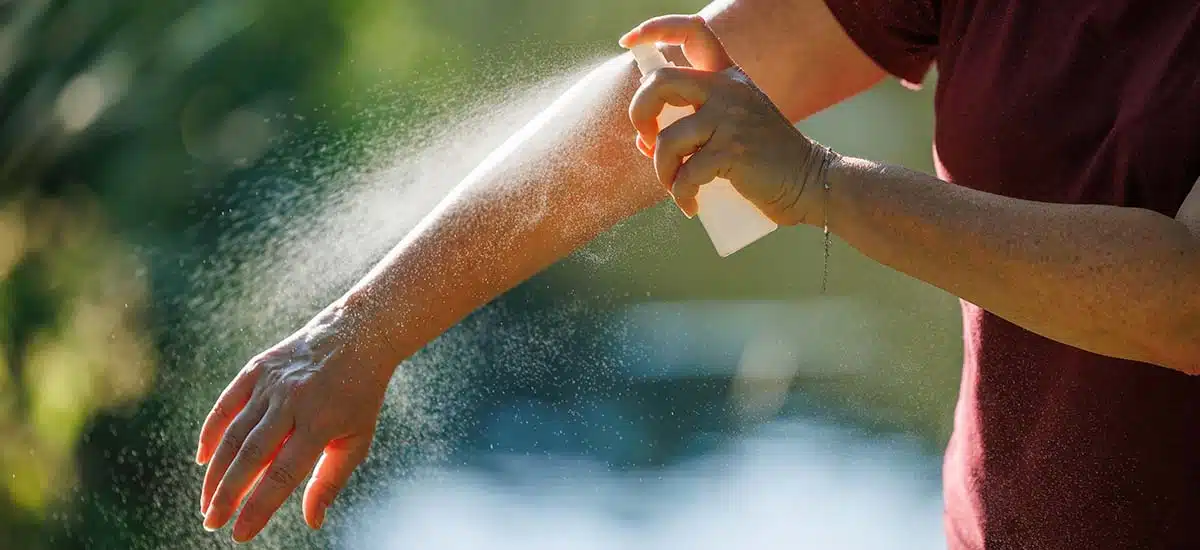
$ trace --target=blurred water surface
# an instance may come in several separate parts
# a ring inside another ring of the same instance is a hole
[[[945,547],[941,526],[941,499],[935,459],[904,438],[872,438],[849,434],[836,423],[793,417],[772,422],[746,434],[724,440],[720,449],[661,470],[616,471],[582,456],[491,453],[482,456],[483,468],[428,473],[413,480],[397,480],[389,496],[360,510],[361,518],[339,528],[344,549],[512,550],[557,549],[601,550],[690,548],[699,550],[820,548],[825,549],[933,549]]]
[[[824,367],[843,345],[809,346],[803,337],[784,341],[763,338],[763,329],[780,330],[779,317],[819,315],[831,330],[864,324],[863,308],[843,300],[821,300],[805,303],[728,301],[647,303],[607,313],[550,307],[478,320],[490,335],[478,350],[495,362],[480,373],[485,380],[505,370],[503,363],[522,375],[494,387],[492,394],[453,399],[468,418],[460,445],[432,466],[402,473],[375,468],[375,495],[340,512],[332,525],[339,549],[546,549],[796,548],[896,549],[944,547],[941,525],[940,453],[920,437],[893,428],[904,423],[875,423],[870,414],[841,407],[809,390],[820,379],[862,378],[861,371]],[[556,375],[543,379],[539,367],[519,362],[530,357]],[[385,421],[385,433],[398,428]],[[862,340],[850,331],[848,341]]]

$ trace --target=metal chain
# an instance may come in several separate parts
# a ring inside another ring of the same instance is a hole
[[[827,224],[824,229],[824,255],[823,270],[821,290],[821,294],[825,295],[827,292],[829,272],[829,266],[831,242],[830,235]]]
[[[829,166],[838,154],[830,149],[826,148],[820,175],[824,193],[823,198],[824,205],[823,212],[823,267],[821,289],[821,294],[825,296],[828,286],[830,255],[832,240],[828,222],[829,218],[829,204],[830,200],[831,186],[828,175]]]

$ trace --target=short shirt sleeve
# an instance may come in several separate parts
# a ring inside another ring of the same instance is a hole
[[[940,21],[940,0],[826,0],[826,4],[852,40],[883,69],[913,87],[919,87],[937,56]]]

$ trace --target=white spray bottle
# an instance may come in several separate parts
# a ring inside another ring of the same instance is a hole
[[[729,180],[717,177],[711,182],[701,186],[697,196],[698,216],[720,257],[726,257],[776,230],[778,226],[738,192]],[[645,81],[653,71],[672,65],[654,44],[641,44],[630,48]],[[682,118],[691,115],[696,110],[690,106],[678,106],[667,104],[657,118],[659,131]]]

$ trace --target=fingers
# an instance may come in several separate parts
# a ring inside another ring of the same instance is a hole
[[[667,67],[654,72],[650,79],[636,91],[631,101],[628,114],[631,121],[644,142],[653,148],[659,132],[659,116],[667,105],[701,107],[709,98],[714,74],[687,68]],[[664,125],[674,122],[664,119]]]
[[[277,456],[270,464],[256,485],[242,509],[234,526],[232,536],[235,541],[242,542],[250,540],[262,530],[273,515],[312,469],[321,453],[323,445],[310,436],[293,435],[284,445]]]
[[[196,457],[196,463],[202,465],[208,463],[219,439],[226,429],[250,399],[258,377],[260,370],[248,364],[225,389],[217,400],[204,422],[200,433]]]
[[[204,522],[205,529],[215,530],[227,523],[261,471],[269,463],[293,428],[291,417],[278,408],[272,406],[247,436],[224,472],[214,472],[213,466],[217,466],[216,461],[209,469],[219,481],[210,499]],[[206,486],[210,484],[206,475]]]
[[[728,172],[733,164],[732,154],[726,150],[713,147],[704,147],[694,154],[679,168],[672,187],[672,194],[675,200],[682,210],[689,215],[695,215],[698,208],[696,198],[701,187],[717,178],[728,178]]]
[[[696,68],[708,71],[721,71],[734,64],[719,39],[703,17],[696,15],[665,15],[645,21],[619,39],[619,44],[623,47],[630,48],[638,44],[658,42],[681,46],[689,62]]]
[[[247,437],[259,422],[268,409],[268,403],[263,400],[253,400],[242,409],[221,436],[220,442],[216,447],[208,464],[202,488],[202,500],[201,513],[207,515],[213,495],[226,470],[237,454]]]
[[[354,470],[366,457],[369,449],[371,436],[367,435],[333,441],[327,447],[307,485],[303,499],[303,510],[306,521],[311,528],[319,529],[324,522],[327,510],[338,494],[345,486]]]
[[[690,217],[695,215],[695,209],[688,206],[687,196],[680,194],[678,176],[681,165],[691,156],[711,142],[718,126],[718,121],[711,109],[703,109],[693,115],[682,119],[664,130],[661,134],[653,155],[656,173],[661,183],[669,190],[684,213]]]
[[[635,143],[638,150],[645,156],[649,158],[653,158],[653,151],[651,147],[643,141],[640,134],[635,136]]]

